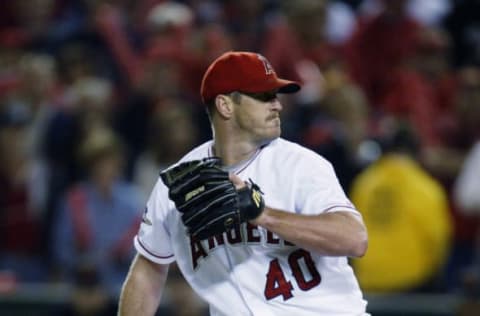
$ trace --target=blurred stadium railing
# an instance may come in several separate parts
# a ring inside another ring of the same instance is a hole
[[[368,301],[368,311],[374,316],[452,316],[456,315],[463,301],[461,297],[451,294],[367,294],[366,298]],[[0,294],[0,315],[18,316],[31,315],[39,316],[48,315],[58,315],[68,307],[73,289],[69,285],[63,284],[56,285],[46,284],[27,284],[18,287],[13,292]]]

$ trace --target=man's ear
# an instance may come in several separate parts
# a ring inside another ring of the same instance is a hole
[[[215,98],[215,106],[217,111],[220,116],[221,117],[225,119],[229,119],[232,117],[234,109],[234,105],[232,100],[229,96],[221,94]]]

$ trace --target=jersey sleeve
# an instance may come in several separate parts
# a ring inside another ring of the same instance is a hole
[[[137,251],[146,258],[156,263],[163,264],[168,264],[176,260],[171,245],[171,237],[166,224],[168,213],[172,207],[168,195],[167,190],[161,181],[157,181],[148,201],[144,212],[138,234],[134,237],[134,244]]]
[[[314,215],[328,212],[345,211],[350,212],[360,217],[362,217],[348,198],[342,188],[335,173],[333,166],[326,159],[314,154],[304,157],[304,161],[298,165],[299,167],[296,187],[298,199],[296,201],[296,209],[303,214]]]

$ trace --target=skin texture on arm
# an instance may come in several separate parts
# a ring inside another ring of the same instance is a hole
[[[261,215],[250,222],[255,225],[261,226],[298,246],[326,256],[338,256],[361,257],[365,254],[368,244],[368,239],[366,227],[360,218],[349,212],[344,212],[340,211],[315,215],[303,215],[270,208],[267,205]],[[237,175],[230,174],[230,179],[238,189],[246,185]]]
[[[122,289],[122,292],[120,296],[118,316],[125,316],[154,315],[158,308],[168,272],[169,265],[163,265],[152,262],[142,256],[137,254],[133,262]]]

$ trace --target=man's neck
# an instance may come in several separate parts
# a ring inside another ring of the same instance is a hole
[[[249,142],[222,142],[215,139],[212,149],[214,156],[220,157],[222,161],[225,166],[231,166],[239,163],[250,158],[256,153],[260,146]]]
[[[252,139],[252,137],[244,132],[234,128],[232,124],[219,124],[223,121],[220,122],[212,126],[213,137],[214,141],[212,147],[212,151],[214,156],[221,158],[223,165],[229,167],[233,166],[252,157],[264,144],[268,143],[268,141],[261,142],[257,140]]]

